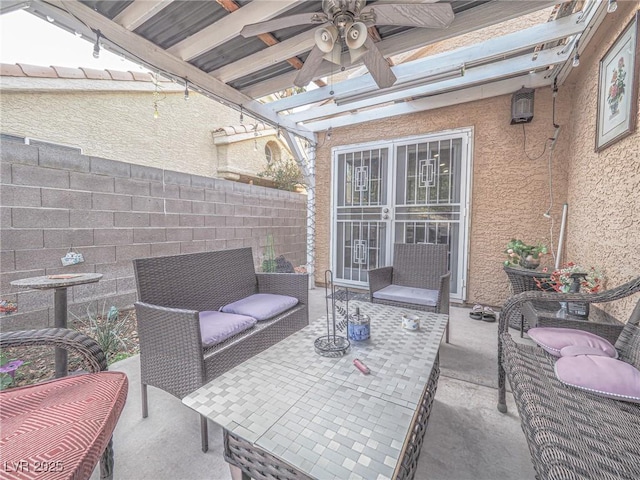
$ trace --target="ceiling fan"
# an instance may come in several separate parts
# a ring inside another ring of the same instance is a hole
[[[287,16],[244,26],[240,34],[246,38],[285,28],[307,24],[316,24],[320,26],[315,33],[315,45],[294,80],[294,86],[305,87],[313,78],[314,74],[324,59],[341,66],[342,43],[346,43],[352,64],[361,58],[379,88],[387,88],[394,84],[397,79],[384,57],[368,34],[368,27],[375,25],[388,25],[430,28],[447,28],[455,18],[450,3],[375,3],[365,8],[366,0],[322,0],[322,12],[306,13]]]

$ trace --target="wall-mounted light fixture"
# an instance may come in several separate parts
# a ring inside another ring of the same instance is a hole
[[[512,99],[511,113],[512,115],[511,124],[526,123],[531,122],[533,118],[534,92],[534,89],[524,87],[513,94]]]
[[[185,85],[184,96],[184,100],[187,101],[189,100],[189,92],[188,83],[188,79],[185,78]]]
[[[580,40],[576,40],[575,46],[574,49],[574,56],[572,62],[572,66],[574,67],[578,67],[580,64],[580,56],[578,51],[579,41]]]
[[[607,13],[612,13],[616,11],[617,9],[617,1],[615,0],[608,0],[607,11]]]

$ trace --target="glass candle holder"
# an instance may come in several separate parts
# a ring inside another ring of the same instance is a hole
[[[370,318],[368,315],[360,313],[359,308],[356,308],[356,312],[354,315],[350,315],[348,320],[347,331],[349,340],[360,341],[368,340],[370,337]]]

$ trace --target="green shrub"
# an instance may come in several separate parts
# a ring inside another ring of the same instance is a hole
[[[106,302],[103,302],[102,310],[101,314],[94,312],[88,306],[86,318],[81,318],[71,313],[74,317],[86,330],[89,336],[93,338],[99,345],[103,351],[107,359],[108,364],[122,358],[122,352],[126,352],[128,348],[128,340],[126,337],[128,321],[131,314],[130,312],[121,318],[118,310],[115,306],[111,306],[106,312]]]

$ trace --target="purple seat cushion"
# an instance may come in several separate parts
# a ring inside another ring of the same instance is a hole
[[[536,342],[539,346],[549,353],[560,358],[562,349],[569,346],[582,347],[586,347],[599,350],[609,357],[617,359],[618,353],[614,346],[607,340],[592,333],[576,329],[552,327],[537,327],[529,330],[528,334],[532,340]]]
[[[259,321],[267,320],[293,307],[298,303],[298,299],[290,296],[273,294],[254,294],[247,297],[227,305],[221,308],[221,312],[232,313],[249,316],[254,318]]]
[[[208,347],[215,345],[235,335],[252,327],[257,323],[256,319],[249,316],[239,315],[214,311],[204,311],[199,313],[199,318],[202,342],[203,346]]]
[[[640,403],[640,371],[631,365],[619,360],[602,356],[580,355],[571,357],[563,357],[557,360],[555,367],[555,372],[558,379],[565,384],[598,395],[614,399],[636,403]]]

